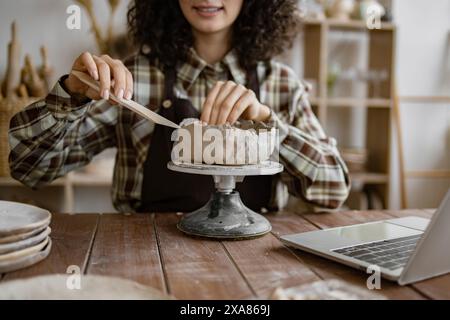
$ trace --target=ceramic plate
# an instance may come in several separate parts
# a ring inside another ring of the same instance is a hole
[[[0,238],[12,235],[20,234],[37,229],[49,224],[52,215],[46,210],[33,206],[19,203],[4,201],[0,201]]]
[[[46,258],[49,254],[51,250],[52,243],[50,238],[48,238],[48,243],[43,249],[43,250],[31,255],[20,258],[15,260],[9,261],[0,262],[0,273],[10,272],[28,267],[41,261]]]
[[[80,288],[76,290],[67,287],[68,275],[60,274],[56,274],[3,282],[0,286],[0,300],[11,300],[15,299],[26,300],[75,300],[79,299],[86,300],[99,300],[103,299],[120,300],[127,300],[131,299],[142,300],[161,300],[174,299],[172,297],[159,290],[130,280],[113,277],[94,275],[83,275]]]
[[[8,243],[4,244],[0,244],[0,255],[24,249],[38,244],[44,240],[49,235],[51,231],[50,227],[48,227],[41,232],[29,238],[28,238],[15,242]]]
[[[47,245],[49,238],[50,237],[47,237],[41,242],[36,245],[20,250],[11,252],[4,254],[0,255],[0,263],[4,262],[13,261],[36,253],[40,251]]]
[[[38,234],[44,231],[48,226],[49,225],[44,225],[43,227],[27,232],[23,233],[0,238],[0,244],[5,244],[15,242],[29,238]]]

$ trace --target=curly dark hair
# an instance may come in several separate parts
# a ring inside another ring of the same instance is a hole
[[[258,61],[267,61],[290,47],[298,29],[299,23],[296,1],[292,0],[244,0],[241,11],[233,26],[232,47],[236,50],[241,67],[248,70],[254,67]],[[193,44],[193,37],[190,24],[185,18],[180,8],[178,0],[135,0],[131,3],[128,13],[129,32],[133,37],[136,44],[140,47],[146,45],[150,47],[149,58],[153,61],[157,61],[164,66],[174,66],[177,61],[185,61],[186,53]]]

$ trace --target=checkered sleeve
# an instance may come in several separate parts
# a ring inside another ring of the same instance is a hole
[[[334,209],[342,205],[349,193],[349,180],[347,168],[338,151],[336,140],[326,135],[319,122],[312,110],[308,100],[305,88],[292,70],[281,64],[277,64],[272,72],[271,87],[275,86],[279,96],[275,99],[277,107],[273,110],[271,118],[277,125],[280,135],[280,146],[279,150],[280,162],[284,165],[285,169],[280,178],[287,186],[290,194],[303,199],[310,204],[324,208]]]
[[[67,93],[62,84],[64,76],[53,88],[46,98],[32,104],[14,116],[10,122],[9,139],[10,147],[9,164],[12,177],[31,187],[36,188],[88,163],[94,155],[109,147],[115,146],[115,132],[114,128],[117,121],[117,111],[115,106],[111,106],[105,101],[94,102],[86,101]]]

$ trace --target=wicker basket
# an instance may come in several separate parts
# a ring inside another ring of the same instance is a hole
[[[8,133],[10,120],[14,115],[28,105],[38,100],[38,98],[20,98],[16,99],[6,99],[0,100],[0,177],[8,177],[10,176],[8,160],[9,152],[10,152],[9,145]]]

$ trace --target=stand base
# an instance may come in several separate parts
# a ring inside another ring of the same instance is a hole
[[[239,192],[235,191],[228,193],[216,191],[206,205],[199,209],[191,213],[186,214],[180,221],[177,226],[181,231],[191,235],[214,238],[227,239],[238,239],[251,238],[263,235],[271,231],[271,226],[268,220],[261,215],[249,209],[242,203]]]

